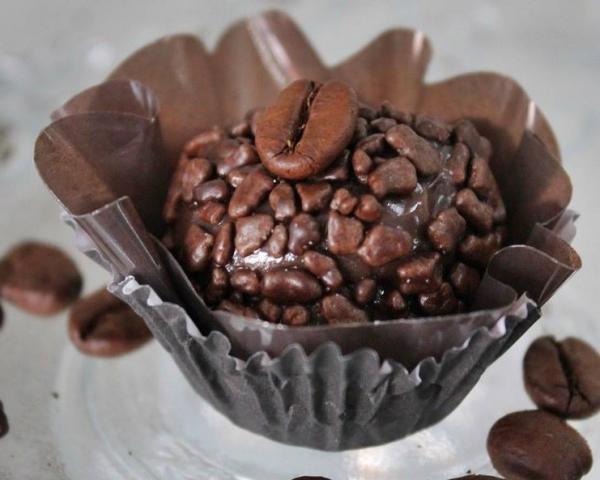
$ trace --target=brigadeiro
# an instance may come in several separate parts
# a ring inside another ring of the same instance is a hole
[[[181,262],[202,297],[215,309],[293,326],[362,322],[394,318],[451,314],[467,310],[490,257],[504,244],[506,212],[501,193],[489,165],[492,147],[470,121],[447,122],[427,116],[415,116],[396,109],[388,101],[375,107],[359,104],[355,91],[343,82],[299,80],[287,86],[269,108],[249,112],[243,121],[227,129],[218,127],[200,133],[185,145],[170,185],[163,213],[169,228],[164,240]]]

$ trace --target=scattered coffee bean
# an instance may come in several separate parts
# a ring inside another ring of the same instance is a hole
[[[0,400],[0,438],[4,437],[9,431],[9,425],[7,416],[4,410],[4,408],[2,403]]]
[[[311,212],[322,210],[329,202],[332,196],[332,186],[328,183],[321,182],[317,183],[297,183],[296,188],[301,200],[302,211]]]
[[[466,222],[460,215],[455,208],[450,208],[439,213],[435,220],[428,226],[428,233],[429,239],[434,247],[439,251],[443,253],[447,253],[455,249],[466,229]]]
[[[72,308],[68,323],[69,337],[78,350],[87,355],[103,357],[112,357],[124,354],[136,349],[153,337],[143,320],[128,306],[105,289],[101,289],[77,301]]]
[[[430,176],[440,173],[443,167],[439,153],[428,141],[419,136],[407,125],[398,125],[387,131],[385,137],[388,143],[396,149],[400,155],[408,157],[414,165],[420,176]]]
[[[336,81],[329,81],[322,85],[306,80],[297,80],[282,91],[273,105],[267,108],[259,120],[256,136],[256,145],[262,162],[270,172],[283,178],[296,180],[303,179],[322,171],[332,163],[350,142],[353,136],[358,112],[358,106],[355,92],[343,83]]]
[[[559,342],[552,337],[546,336],[537,339],[529,348],[524,359],[524,378],[527,391],[537,406],[565,418],[586,418],[600,411],[600,355],[592,346],[581,340],[574,338],[568,338]]]
[[[82,278],[75,264],[63,251],[56,247],[48,244],[31,241],[27,241],[16,245],[6,253],[0,261],[0,296],[5,300],[30,313],[41,315],[52,315],[63,309],[78,297],[82,286]]]
[[[356,252],[363,238],[363,226],[361,222],[355,219],[345,217],[334,211],[330,211],[327,226],[327,245],[330,252],[337,255],[351,254]]]
[[[306,250],[320,241],[321,237],[318,223],[313,217],[305,213],[302,213],[295,216],[290,223],[289,230],[288,249],[296,255],[300,255]]]
[[[543,411],[523,411],[507,415],[495,423],[488,435],[487,446],[492,463],[498,472],[508,478],[516,480],[549,479],[578,480],[592,468],[592,454],[586,442],[576,431],[554,415]]]
[[[321,307],[323,316],[329,324],[356,323],[365,323],[369,320],[366,314],[362,309],[356,307],[345,297],[339,294],[333,294],[324,297],[321,303]]]
[[[283,221],[293,217],[296,213],[295,197],[293,188],[288,184],[284,182],[281,182],[272,190],[269,196],[269,203],[274,213],[274,216],[277,221]]]
[[[261,291],[262,295],[276,302],[289,303],[307,303],[318,299],[322,293],[322,289],[318,281],[313,275],[301,270],[293,270],[277,269],[266,272],[263,277],[261,283]]]
[[[269,215],[263,214],[257,214],[251,216],[238,219],[235,225],[236,233],[234,242],[235,248],[242,256],[246,256],[253,252],[262,246],[269,236],[273,227],[273,219]]]
[[[283,324],[290,326],[301,326],[305,325],[309,322],[310,316],[308,310],[304,307],[300,305],[293,305],[295,306],[286,307],[283,312],[281,320]]]
[[[404,195],[412,193],[416,187],[417,181],[416,170],[412,163],[405,158],[401,157],[397,157],[386,161],[377,167],[368,177],[368,184],[370,189],[379,199],[391,194]]]
[[[367,234],[364,241],[358,250],[358,255],[369,265],[373,267],[378,267],[407,255],[412,250],[412,238],[407,232],[400,228],[394,228],[383,225],[377,225],[370,230]]]

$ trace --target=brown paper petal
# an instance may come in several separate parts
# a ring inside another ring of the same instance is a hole
[[[108,79],[132,79],[140,82],[152,90],[158,99],[160,110],[160,121],[165,147],[173,165],[179,155],[184,143],[200,131],[220,123],[222,120],[217,91],[212,79],[210,59],[202,43],[192,35],[179,34],[162,38],[142,48],[129,57],[114,70]]]
[[[252,108],[269,105],[284,86],[299,78],[308,78],[319,81],[326,80],[330,75],[302,32],[288,16],[278,11],[270,11],[241,21],[228,28],[219,41],[213,56],[214,73],[220,89],[220,104],[226,125],[237,122]]]
[[[357,91],[361,100],[367,103],[376,105],[388,99],[397,108],[411,112],[415,111],[422,89],[422,81],[431,56],[431,47],[429,41],[422,32],[402,29],[395,29],[383,33],[361,50],[337,66],[333,68],[333,75],[344,80]]]

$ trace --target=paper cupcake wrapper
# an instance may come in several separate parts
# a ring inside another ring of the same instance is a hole
[[[107,82],[76,95],[52,116],[56,120],[39,135],[34,156],[40,173],[66,211],[68,221],[77,228],[79,246],[115,275],[112,290],[135,308],[176,361],[196,390],[238,425],[282,442],[333,450],[372,445],[396,439],[443,418],[460,402],[488,365],[533,323],[541,307],[582,264],[576,252],[567,244],[574,233],[574,215],[566,210],[573,189],[562,166],[554,135],[543,115],[519,85],[509,78],[493,73],[468,74],[431,85],[422,83],[431,48],[422,33],[399,29],[384,33],[359,52],[332,69],[324,66],[299,29],[284,14],[269,12],[233,25],[222,37],[213,53],[206,51],[199,40],[189,35],[173,35],[143,48],[122,63]],[[491,164],[503,194],[509,215],[509,246],[499,251],[491,260],[476,299],[474,312],[458,315],[334,326],[288,327],[209,310],[172,256],[154,239],[162,233],[161,209],[172,165],[184,142],[203,128],[240,118],[248,108],[268,104],[285,83],[302,76],[321,80],[337,76],[351,85],[363,100],[375,104],[387,99],[404,109],[453,121],[469,117],[493,143],[494,155]],[[386,70],[372,67],[385,62]]]

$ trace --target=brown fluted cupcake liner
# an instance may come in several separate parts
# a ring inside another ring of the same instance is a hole
[[[115,274],[110,289],[143,316],[159,341],[170,352],[195,389],[236,424],[279,441],[329,450],[356,448],[391,441],[437,422],[456,407],[476,382],[483,371],[539,317],[539,309],[581,264],[578,256],[568,243],[574,232],[574,215],[566,209],[571,196],[571,182],[561,165],[556,140],[541,112],[513,80],[493,73],[468,74],[428,86],[422,80],[431,50],[423,34],[403,29],[386,32],[343,63],[332,68],[325,67],[298,28],[282,13],[270,12],[234,25],[223,35],[214,52],[208,53],[197,38],[182,34],[162,39],[136,52],[118,67],[107,82],[79,94],[54,113],[54,121],[37,139],[35,158],[40,173],[66,211],[69,222],[76,227],[80,247]],[[173,257],[154,239],[162,233],[161,210],[171,167],[184,142],[201,129],[238,120],[247,109],[268,104],[282,86],[299,77],[342,79],[355,88],[363,101],[376,104],[388,99],[401,109],[433,115],[448,120],[471,119],[492,143],[495,151],[491,164],[507,205],[510,243],[492,258],[470,314],[332,326],[290,327],[208,310]],[[385,71],[374,67],[386,63]]]

